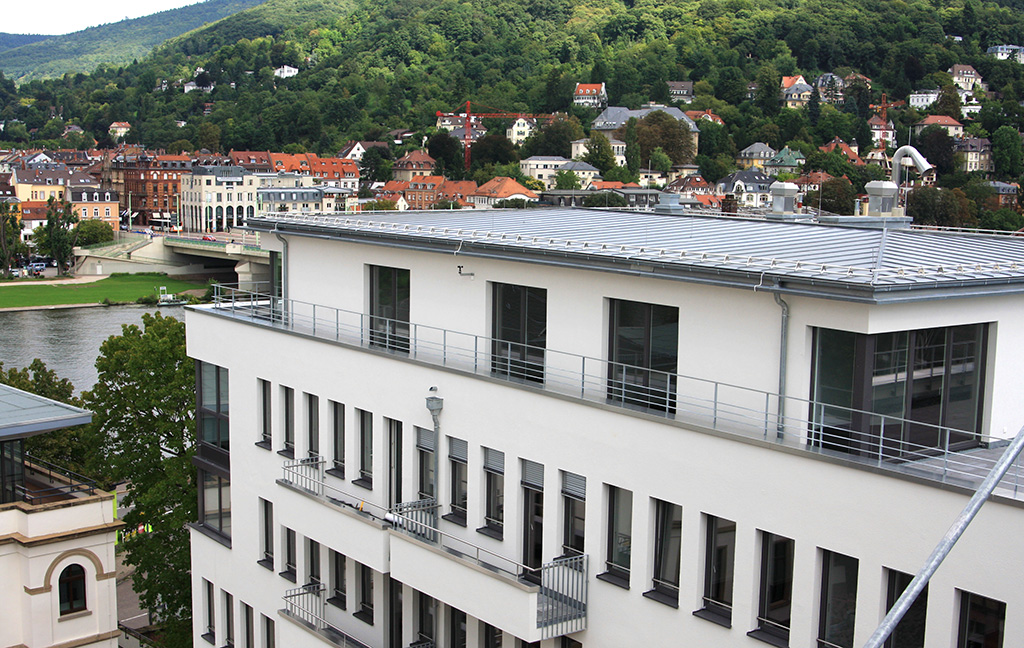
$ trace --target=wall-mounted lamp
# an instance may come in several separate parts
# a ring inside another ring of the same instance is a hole
[[[463,272],[463,265],[457,265],[459,277],[460,276],[468,277],[473,278],[475,278],[475,273],[473,272]]]

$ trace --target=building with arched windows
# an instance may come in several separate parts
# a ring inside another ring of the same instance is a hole
[[[0,385],[0,575],[0,601],[3,607],[0,629],[0,646],[118,648],[115,549],[115,533],[123,524],[114,518],[113,495],[101,491],[86,479],[31,456],[25,449],[25,440],[34,435],[90,422],[92,413],[4,385]]]
[[[181,224],[187,229],[194,231],[223,231],[244,225],[246,219],[254,215],[258,208],[257,190],[259,183],[257,175],[240,166],[195,166],[190,175],[181,176]]]

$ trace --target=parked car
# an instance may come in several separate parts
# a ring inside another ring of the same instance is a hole
[[[217,240],[214,236],[210,235],[203,235],[202,238],[203,241],[215,241]]]

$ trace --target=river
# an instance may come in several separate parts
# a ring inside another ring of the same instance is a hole
[[[37,357],[60,377],[70,379],[77,393],[90,389],[98,379],[95,364],[101,343],[110,336],[120,334],[123,323],[142,325],[142,314],[156,312],[156,306],[122,306],[0,312],[0,359],[5,369],[26,367]],[[160,307],[162,314],[180,319],[184,317],[183,306]]]

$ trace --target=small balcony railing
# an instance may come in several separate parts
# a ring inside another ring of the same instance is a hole
[[[325,616],[325,593],[326,589],[323,584],[315,583],[287,590],[283,597],[287,617],[307,626],[328,639],[335,645],[341,648],[370,648],[363,643],[351,637],[329,622]]]
[[[94,495],[98,490],[95,481],[54,464],[26,454],[24,458],[24,469],[25,483],[16,487],[21,499],[30,504],[40,504],[48,502]]]
[[[308,302],[279,298],[226,285],[216,285],[212,311],[244,321],[410,358],[418,361],[596,403],[609,404],[723,432],[763,440],[819,454],[827,454],[890,471],[913,474],[918,477],[975,488],[999,458],[998,450],[1008,440],[856,409],[754,389],[733,384],[538,347],[409,322],[395,322],[384,330],[402,331],[401,344],[380,344],[381,318]],[[1024,455],[1018,458],[997,487],[996,494],[1024,499]],[[927,436],[929,443],[916,442]]]

